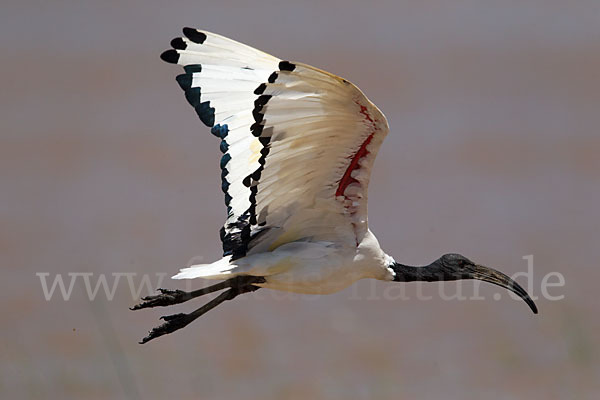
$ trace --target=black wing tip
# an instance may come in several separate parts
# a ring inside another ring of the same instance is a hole
[[[215,109],[210,106],[210,101],[202,102],[199,105],[195,106],[195,110],[200,119],[206,126],[210,127],[214,127],[215,115]]]
[[[175,49],[171,49],[164,51],[160,56],[161,59],[167,63],[176,64],[178,63],[180,55],[179,54]]]
[[[279,69],[282,71],[294,71],[294,70],[296,67],[296,65],[287,61],[281,61],[279,64]]]
[[[192,76],[193,75],[185,73],[187,74],[181,74],[176,76],[176,80],[180,86],[184,91],[191,89],[192,80]]]
[[[184,68],[185,72],[189,74],[198,73],[202,71],[202,65],[200,64],[191,64],[184,66]]]
[[[171,46],[175,49],[181,50],[185,50],[187,46],[187,45],[183,39],[184,38],[178,37],[176,38],[175,38],[170,42]]]
[[[266,85],[265,83],[261,83],[257,89],[255,89],[254,94],[259,95],[263,94],[266,89]]]
[[[194,28],[189,27],[185,27],[184,29],[183,27],[183,34],[190,40],[195,43],[199,44],[203,44],[207,37],[203,32],[201,32]]]
[[[267,95],[261,94],[254,102],[254,106],[257,111],[260,111],[264,105],[266,105],[268,101],[272,98],[272,95]]]

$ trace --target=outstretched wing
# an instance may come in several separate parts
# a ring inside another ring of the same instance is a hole
[[[358,244],[367,229],[367,192],[370,173],[376,154],[388,130],[386,118],[353,84],[337,76],[301,63],[284,61],[240,43],[215,34],[184,27],[184,37],[172,40],[172,48],[161,55],[162,60],[184,66],[185,73],[176,78],[200,118],[221,141],[220,149],[224,154],[220,161],[223,190],[228,213],[227,220],[221,231],[224,254],[233,260],[252,253],[271,250],[287,242],[306,239],[340,241]]]

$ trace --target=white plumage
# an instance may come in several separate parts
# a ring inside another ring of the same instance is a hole
[[[458,254],[446,254],[423,268],[400,264],[384,253],[368,226],[367,205],[369,176],[378,150],[388,131],[386,119],[358,88],[342,78],[302,63],[284,61],[250,47],[215,34],[184,27],[184,37],[172,40],[172,48],[161,55],[162,60],[184,66],[185,73],[177,76],[177,81],[200,118],[221,141],[220,149],[224,153],[220,163],[223,190],[227,209],[227,219],[221,230],[224,254],[222,259],[210,264],[193,265],[181,270],[173,279],[216,279],[225,281],[191,292],[161,289],[158,295],[145,297],[134,309],[172,305],[219,290],[228,289],[192,313],[163,316],[165,323],[151,330],[141,343],[180,329],[223,302],[261,287],[301,293],[324,294],[336,292],[363,278],[402,282],[479,279],[510,289],[524,299],[536,314],[538,309],[525,291],[514,281],[499,271],[477,264]]]
[[[185,67],[187,73],[177,78],[188,98],[206,124],[227,132],[221,135],[224,155],[221,163],[228,215],[223,231],[225,257],[212,264],[193,265],[176,274],[174,279],[222,279],[240,275],[264,276],[266,281],[258,286],[308,293],[328,293],[339,290],[362,278],[392,279],[393,273],[387,267],[389,261],[368,229],[367,210],[367,195],[369,176],[377,152],[388,131],[386,119],[358,88],[342,78],[301,63],[284,61],[232,40],[204,31],[186,30],[187,37],[173,40],[174,49],[162,57]],[[194,90],[199,91],[199,98],[192,98]]]

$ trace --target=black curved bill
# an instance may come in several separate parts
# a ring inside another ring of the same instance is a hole
[[[473,279],[481,280],[487,282],[503,287],[515,293],[526,302],[535,315],[539,312],[535,304],[526,291],[515,281],[503,273],[492,268],[481,265],[474,265],[472,276]]]

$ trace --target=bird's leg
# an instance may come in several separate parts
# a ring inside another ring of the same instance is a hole
[[[238,276],[216,284],[190,292],[186,292],[181,290],[172,290],[159,288],[160,294],[156,295],[143,297],[142,302],[130,308],[132,310],[137,310],[145,308],[158,307],[162,307],[182,303],[197,297],[227,288],[244,286],[253,283],[259,283],[264,281],[264,278],[252,276]]]
[[[185,302],[193,298],[231,287],[233,286],[233,280],[237,278],[233,278],[228,280],[203,288],[191,292],[187,292],[180,290],[172,290],[159,288],[160,294],[156,295],[143,297],[141,302],[130,308],[132,310],[137,310],[145,308],[168,306]]]
[[[241,294],[257,290],[260,287],[249,284],[242,286],[236,286],[224,292],[206,304],[194,311],[188,314],[180,313],[161,317],[165,322],[161,325],[152,329],[147,336],[138,343],[143,344],[151,340],[166,334],[169,334],[186,326],[202,315],[214,308],[223,302],[234,298]]]

